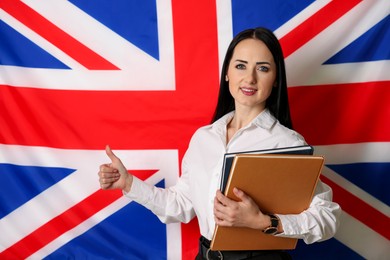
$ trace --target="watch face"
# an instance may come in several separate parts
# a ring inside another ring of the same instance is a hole
[[[264,233],[269,234],[276,234],[278,230],[276,227],[271,227],[267,228],[265,231],[264,229]]]
[[[270,217],[271,222],[271,226],[270,226],[263,230],[263,232],[267,234],[271,234],[273,235],[277,233],[278,231],[279,220],[275,215],[269,214],[268,214]]]
[[[271,227],[277,227],[279,223],[278,219],[276,218],[271,218]]]

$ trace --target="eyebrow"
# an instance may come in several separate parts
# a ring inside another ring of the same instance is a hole
[[[271,65],[271,63],[266,61],[261,61],[263,62],[256,62],[256,65],[266,64]],[[242,60],[238,59],[234,61],[239,62],[241,62],[247,64],[248,64],[248,62],[244,60]]]

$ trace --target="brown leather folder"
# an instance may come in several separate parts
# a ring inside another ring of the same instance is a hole
[[[322,156],[302,155],[246,154],[237,154],[234,159],[227,184],[225,194],[228,197],[237,201],[239,200],[233,193],[233,188],[236,187],[242,190],[255,201],[263,213],[290,214],[298,214],[307,209],[309,206],[325,160]],[[297,239],[280,237],[266,234],[259,230],[237,227],[228,227],[216,226],[211,244],[211,250],[260,250],[293,249],[296,247]]]

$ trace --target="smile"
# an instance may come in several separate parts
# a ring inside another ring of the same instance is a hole
[[[253,95],[258,91],[255,89],[249,88],[245,88],[244,87],[240,88],[244,95],[248,95],[249,96]]]

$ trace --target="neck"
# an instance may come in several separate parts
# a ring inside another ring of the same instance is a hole
[[[261,112],[265,109],[263,109],[259,111],[256,111],[252,110],[244,112],[243,110],[238,110],[236,109],[235,113],[231,121],[228,123],[227,128],[227,142],[231,141],[230,140],[238,130],[247,125]]]
[[[265,108],[251,109],[236,107],[235,113],[233,118],[232,119],[229,124],[229,127],[236,128],[234,129],[238,130],[250,123],[253,119],[257,117]]]

